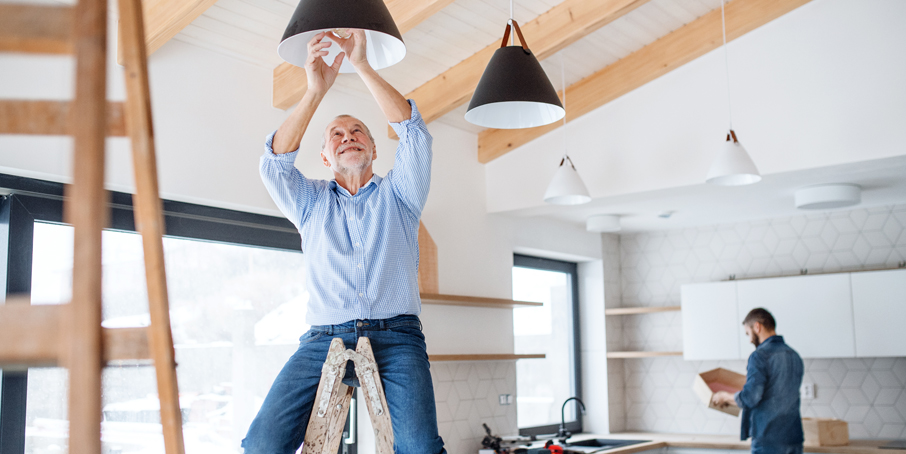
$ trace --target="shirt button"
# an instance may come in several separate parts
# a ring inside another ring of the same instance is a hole
[[[359,264],[358,267],[358,268],[362,269],[360,268],[363,268],[363,264]]]
[[[360,247],[360,243],[356,242],[358,243],[355,243],[356,248],[357,247]]]
[[[364,294],[363,293],[359,293],[360,298],[361,297],[364,297]]]

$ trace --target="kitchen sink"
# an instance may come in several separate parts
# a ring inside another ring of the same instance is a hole
[[[567,442],[564,447],[569,448],[573,447],[580,448],[595,448],[591,450],[582,449],[583,452],[598,452],[610,449],[641,443],[647,442],[647,440],[630,440],[608,439],[589,439],[585,440],[571,442]]]

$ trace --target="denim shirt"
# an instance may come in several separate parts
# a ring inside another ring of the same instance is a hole
[[[735,395],[736,404],[742,409],[741,440],[752,437],[753,441],[765,445],[792,445],[801,444],[804,440],[801,421],[799,388],[802,382],[804,370],[803,361],[795,350],[786,345],[782,336],[775,335],[770,337],[758,346],[748,359],[746,382],[742,390]]]

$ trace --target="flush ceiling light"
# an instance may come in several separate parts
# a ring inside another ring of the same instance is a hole
[[[563,121],[563,141],[564,153],[560,164],[545,193],[543,200],[548,203],[562,205],[574,205],[587,203],[591,200],[588,191],[571,160],[566,153],[568,136],[566,129],[566,120],[564,114]],[[566,94],[565,72],[562,56],[561,58],[561,78],[563,85],[563,104],[565,108]],[[569,165],[565,165],[568,161]]]
[[[277,52],[285,61],[303,68],[308,55],[307,44],[317,33],[331,30],[336,36],[347,37],[346,29],[364,29],[367,42],[366,54],[369,64],[375,69],[382,69],[397,63],[402,60],[406,53],[406,48],[401,35],[383,0],[301,0],[298,5],[286,29]],[[342,51],[336,43],[327,49],[329,54],[323,57],[327,64],[332,64],[337,54]],[[356,72],[347,57],[342,63],[339,72],[344,73]]]
[[[829,209],[845,207],[856,205],[861,202],[861,190],[860,186],[852,184],[827,184],[808,187],[796,191],[795,196],[795,202],[796,208],[809,210],[822,209]]]
[[[730,84],[724,8],[724,1],[722,0],[721,5],[723,40],[723,46],[725,57],[725,64],[727,85],[729,130],[725,144],[721,148],[709,171],[706,182],[710,184],[729,186],[748,185],[760,181],[761,177],[753,161],[745,149],[738,140],[732,126],[732,113],[730,97]]]
[[[590,232],[617,232],[621,230],[620,216],[616,215],[596,215],[588,217],[586,224],[586,230]]]
[[[485,70],[471,99],[465,119],[471,123],[488,128],[509,129],[529,128],[550,124],[564,117],[565,113],[555,90],[537,59],[529,49],[517,23],[513,18],[511,2],[511,13],[500,48],[496,50]],[[515,37],[517,34],[522,46],[506,45],[512,29]]]

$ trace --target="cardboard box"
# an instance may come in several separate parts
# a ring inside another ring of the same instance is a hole
[[[696,393],[708,407],[737,417],[740,413],[740,409],[735,406],[729,406],[725,408],[719,408],[711,403],[712,396],[718,391],[726,391],[731,393],[735,393],[741,390],[745,383],[746,379],[745,375],[721,368],[711,370],[701,373],[696,377],[693,385],[693,389]]]
[[[802,418],[802,424],[805,437],[804,445],[813,447],[824,446],[845,446],[849,444],[848,427],[848,423],[839,419],[825,418]]]

